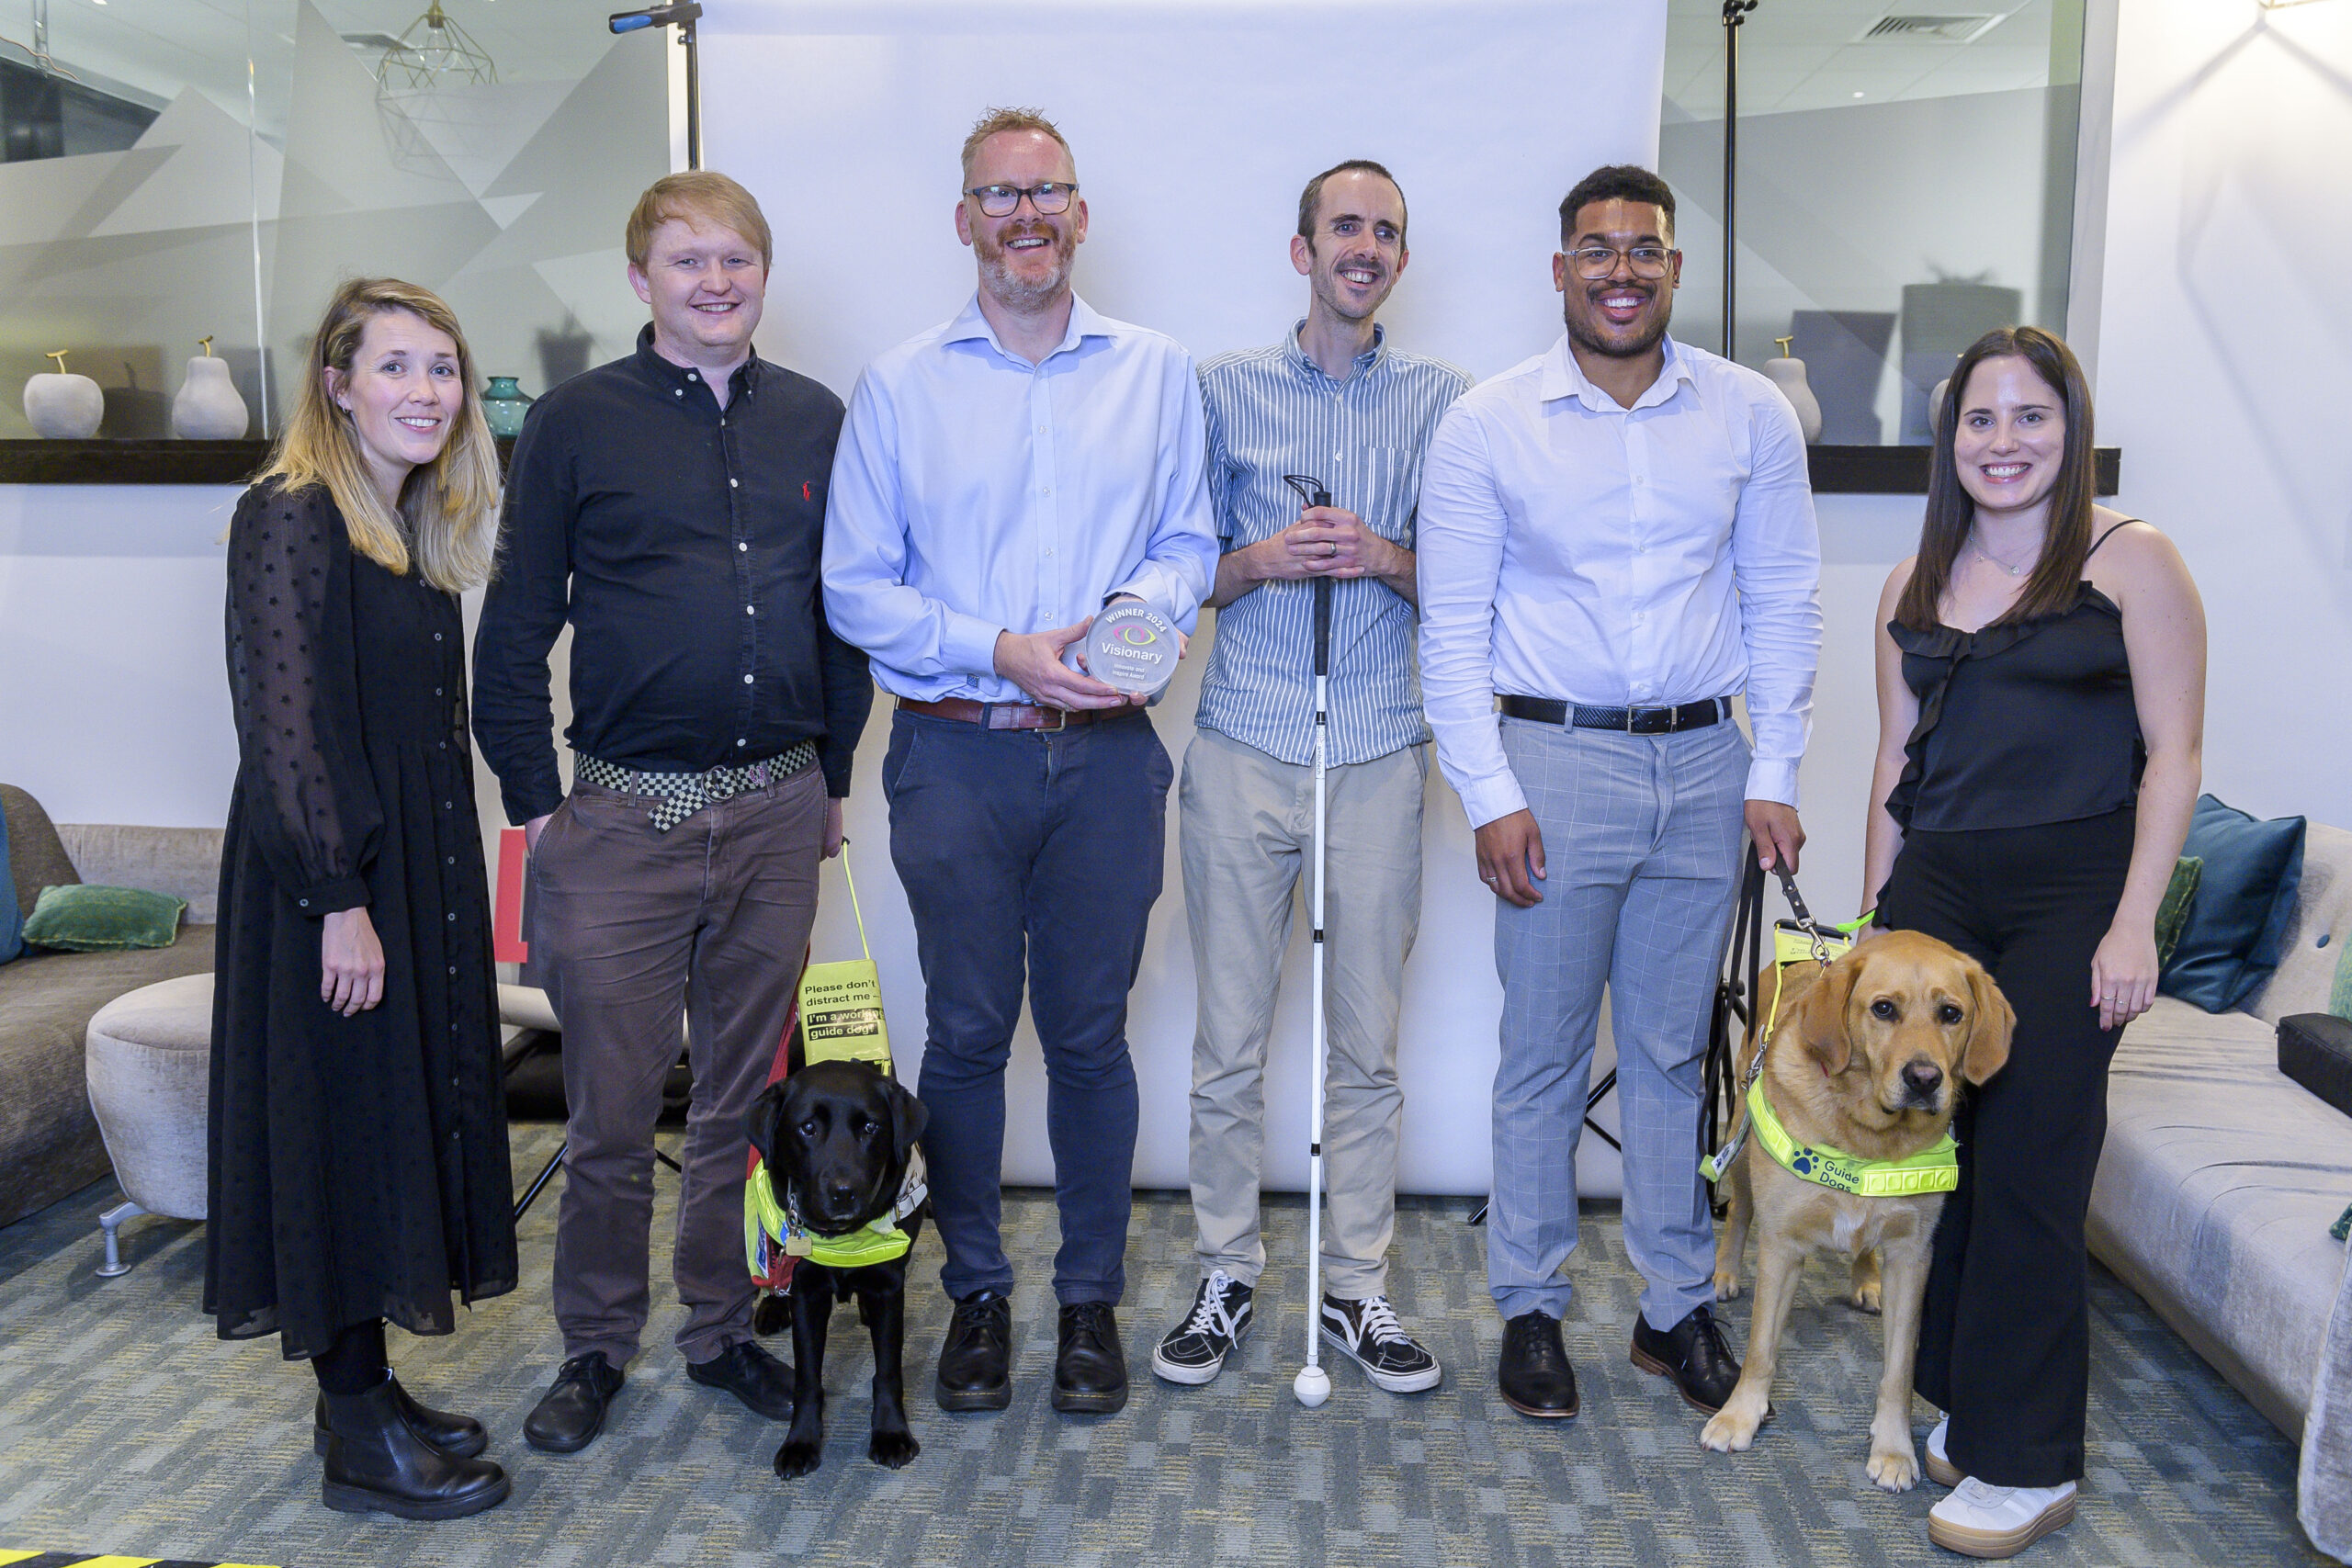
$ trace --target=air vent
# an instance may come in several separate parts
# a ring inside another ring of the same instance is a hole
[[[1964,44],[1974,41],[2006,17],[2007,13],[1886,14],[1855,38],[1854,42],[1881,41],[1911,41]]]

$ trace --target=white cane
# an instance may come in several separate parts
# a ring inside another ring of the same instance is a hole
[[[1312,1098],[1310,1128],[1309,1256],[1306,1364],[1295,1378],[1294,1393],[1302,1405],[1312,1409],[1327,1402],[1331,1382],[1319,1364],[1320,1313],[1320,1217],[1323,1180],[1324,1104],[1326,1090],[1327,1025],[1325,1001],[1325,856],[1329,651],[1332,591],[1331,580],[1323,576],[1313,582],[1313,705],[1314,866],[1310,896],[1311,942]],[[1285,476],[1285,480],[1311,506],[1330,506],[1330,493],[1317,481],[1304,476]]]

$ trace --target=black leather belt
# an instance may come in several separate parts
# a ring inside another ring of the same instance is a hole
[[[1498,694],[1499,711],[1506,716],[1552,725],[1615,730],[1634,734],[1662,734],[1710,727],[1730,716],[1730,699],[1707,698],[1677,706],[1636,707],[1598,707],[1569,704],[1564,701],[1512,694]]]

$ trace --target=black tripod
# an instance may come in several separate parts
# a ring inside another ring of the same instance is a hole
[[[502,1072],[508,1077],[526,1057],[552,1045],[560,1049],[560,1035],[536,1029],[525,1029],[504,1046],[502,1055]],[[513,1218],[518,1224],[562,1164],[569,1148],[569,1138],[555,1151],[514,1205]],[[683,1174],[680,1163],[657,1146],[653,1150],[656,1158],[673,1171]]]

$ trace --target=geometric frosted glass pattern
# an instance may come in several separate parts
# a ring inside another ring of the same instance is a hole
[[[379,87],[379,38],[397,34],[424,8],[421,0],[372,0],[322,8],[310,0],[217,3],[146,14],[211,30],[188,47],[133,57],[125,24],[81,8],[51,43],[60,63],[134,86],[163,111],[126,150],[0,164],[0,438],[30,437],[20,390],[55,348],[107,391],[106,436],[167,436],[170,400],[208,333],[255,417],[252,434],[275,434],[318,311],[339,280],[360,274],[398,276],[442,292],[466,326],[482,375],[514,375],[530,393],[630,347],[644,314],[625,279],[620,231],[636,194],[668,169],[666,37],[613,39],[578,7],[497,7],[496,25],[476,30],[500,51],[498,80]]]

